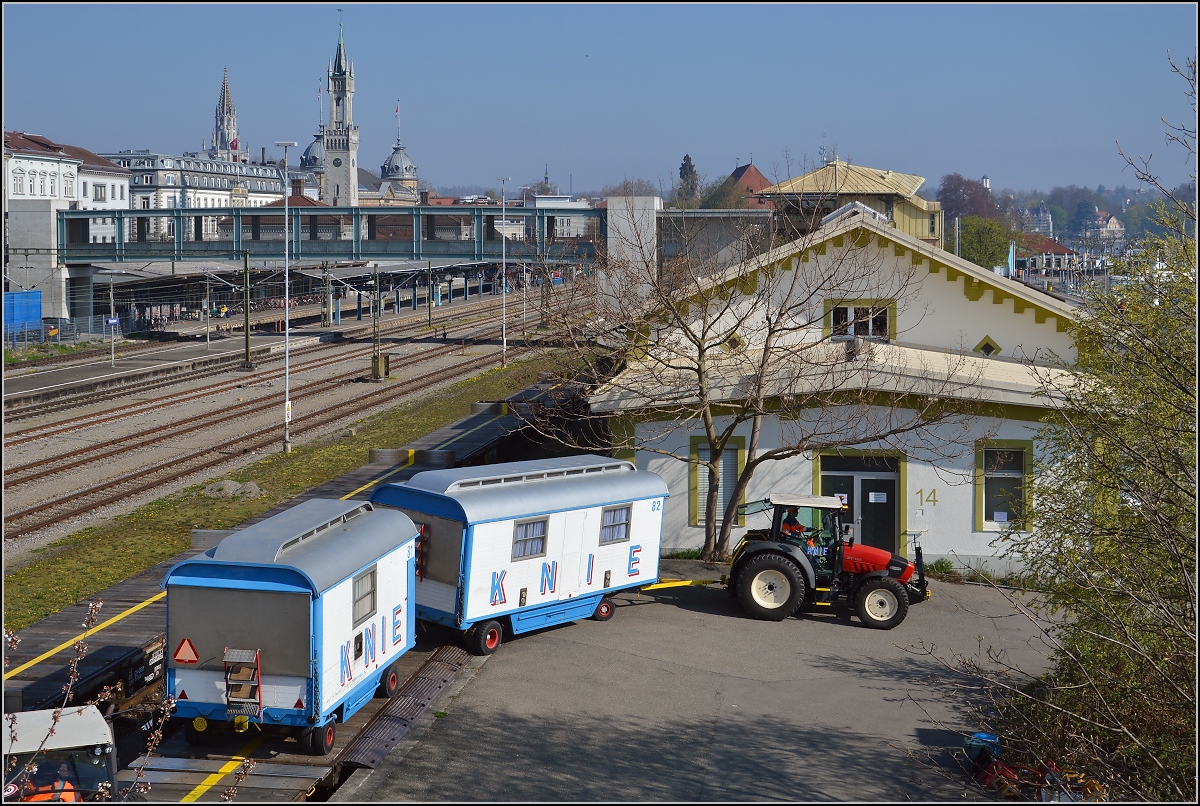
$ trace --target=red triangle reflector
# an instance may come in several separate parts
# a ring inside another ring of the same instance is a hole
[[[185,691],[181,689],[177,697],[178,700],[187,700],[188,698]]]
[[[298,698],[293,708],[299,709],[304,709],[304,704],[301,698]]]

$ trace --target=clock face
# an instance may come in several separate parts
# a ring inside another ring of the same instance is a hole
[[[333,166],[336,167],[340,167],[342,164],[342,160],[339,158],[335,158],[333,161]]]

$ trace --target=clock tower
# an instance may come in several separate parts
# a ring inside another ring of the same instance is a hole
[[[331,206],[359,206],[358,192],[357,157],[359,142],[359,127],[353,124],[352,113],[352,101],[354,89],[353,65],[347,61],[341,27],[339,25],[339,38],[335,56],[328,69],[328,90],[330,106],[329,124],[322,127],[325,158],[324,183],[321,194],[321,201]]]

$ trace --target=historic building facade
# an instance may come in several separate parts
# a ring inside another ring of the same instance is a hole
[[[359,206],[357,161],[359,142],[359,127],[353,123],[352,107],[354,90],[353,65],[347,60],[341,28],[335,55],[328,68],[329,124],[322,126],[321,133],[325,161],[321,201],[331,206]]]

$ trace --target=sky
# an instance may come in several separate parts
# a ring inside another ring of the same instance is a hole
[[[175,154],[207,147],[226,68],[242,141],[254,155],[281,156],[275,141],[296,141],[303,150],[329,115],[325,73],[337,47],[339,20],[355,75],[353,119],[360,128],[359,165],[378,173],[399,135],[421,178],[438,188],[532,184],[546,173],[561,192],[584,192],[640,177],[668,190],[686,153],[706,181],[718,180],[751,160],[773,182],[803,174],[827,151],[855,164],[923,176],[929,189],[948,173],[991,180],[992,189],[1049,190],[1055,186],[1138,186],[1118,152],[1151,159],[1168,188],[1186,181],[1194,169],[1179,146],[1167,147],[1165,123],[1196,122],[1183,79],[1171,72],[1168,54],[1181,66],[1197,52],[1197,10],[1193,4],[433,4],[5,4],[3,8],[3,126],[98,152],[139,149]]]

